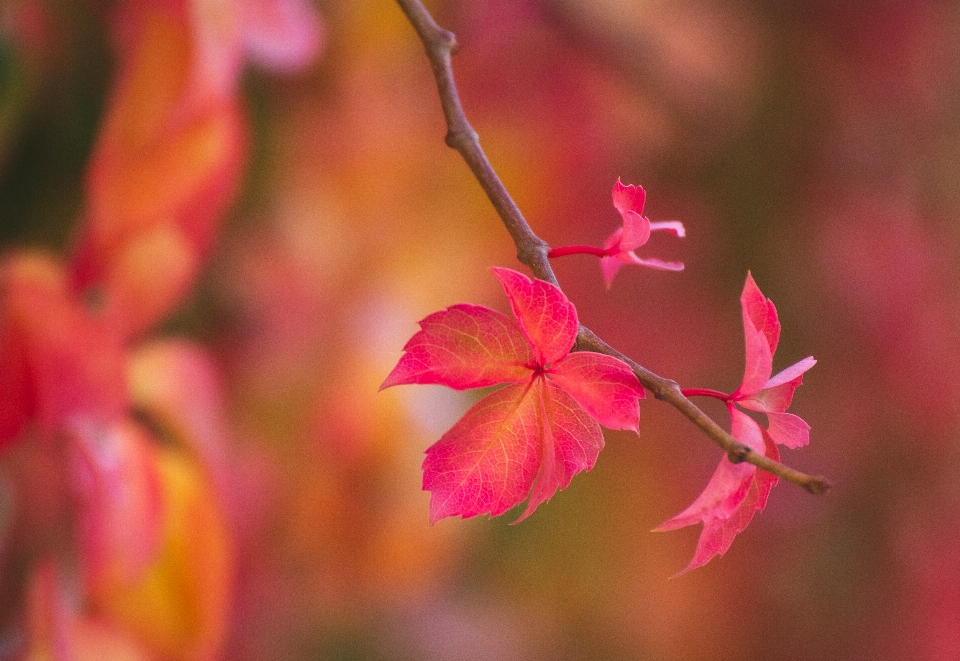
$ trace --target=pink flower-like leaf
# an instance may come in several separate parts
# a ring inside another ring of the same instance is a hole
[[[625,185],[618,179],[613,188],[612,195],[614,207],[621,214],[623,225],[612,233],[603,246],[610,254],[601,258],[601,268],[608,288],[616,273],[623,264],[639,265],[660,270],[677,271],[683,270],[684,266],[681,262],[672,262],[651,258],[640,258],[633,251],[647,242],[652,231],[662,230],[671,232],[679,237],[685,236],[684,226],[679,221],[665,221],[651,223],[642,213],[645,200],[645,192],[641,186]]]
[[[794,449],[809,444],[809,425],[799,417],[785,412],[791,403],[794,391],[802,382],[803,374],[817,362],[809,356],[771,377],[773,356],[778,343],[781,328],[775,307],[761,292],[749,273],[741,297],[746,351],[744,379],[733,395],[724,396],[731,418],[731,435],[754,451],[779,462],[778,444]],[[693,560],[683,572],[701,566],[714,557],[725,553],[735,536],[746,528],[755,513],[763,509],[770,491],[779,478],[747,463],[733,464],[725,456],[704,491],[686,510],[663,524],[656,530],[670,530],[702,522],[703,528]],[[768,429],[764,429],[748,415],[736,408],[737,403],[744,408],[764,413],[768,419]]]
[[[479,401],[427,451],[423,467],[423,489],[431,492],[430,522],[450,516],[472,517],[483,513],[497,516],[527,499],[528,503],[520,521],[569,483],[575,473],[592,467],[604,442],[599,424],[616,429],[638,429],[639,401],[644,392],[629,366],[616,358],[589,352],[570,353],[578,331],[577,311],[563,293],[553,285],[507,269],[492,269],[506,292],[516,320],[483,307],[459,304],[421,320],[421,330],[406,344],[404,354],[381,388],[410,383],[435,383],[459,389],[510,383]]]

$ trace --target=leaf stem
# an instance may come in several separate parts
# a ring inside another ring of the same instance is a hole
[[[396,0],[413,26],[423,44],[432,68],[448,130],[445,140],[446,144],[460,153],[496,210],[517,248],[517,259],[530,268],[535,277],[560,287],[549,261],[550,248],[546,242],[534,233],[494,170],[480,145],[478,135],[469,123],[463,110],[451,66],[451,58],[458,48],[454,34],[439,27],[432,16],[419,0]],[[697,426],[723,450],[732,462],[747,462],[770,472],[815,494],[824,494],[831,485],[824,477],[807,475],[757,453],[735,439],[688,399],[677,383],[651,372],[607,344],[581,324],[575,350],[590,350],[619,358],[630,365],[641,384],[657,398],[670,404]]]
[[[711,397],[722,401],[727,402],[731,399],[731,395],[718,391],[710,389],[690,388],[688,389],[682,389],[681,393],[686,397],[700,396],[705,397]]]
[[[612,255],[616,251],[615,247],[613,251],[607,249],[591,246],[579,245],[573,246],[566,246],[550,249],[546,256],[551,259],[576,254],[586,254],[600,257],[604,257]]]

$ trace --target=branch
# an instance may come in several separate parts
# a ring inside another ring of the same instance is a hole
[[[452,71],[451,58],[458,48],[454,34],[439,27],[419,0],[396,0],[414,27],[423,43],[433,71],[448,129],[446,144],[460,153],[492,203],[517,247],[519,261],[529,267],[537,278],[559,286],[548,257],[549,245],[533,232],[486,157],[476,133],[469,123],[463,110]],[[630,365],[641,384],[658,399],[670,404],[697,426],[723,450],[733,463],[748,462],[803,488],[812,494],[824,494],[831,485],[824,477],[813,476],[797,471],[754,451],[734,438],[684,395],[676,382],[654,374],[607,344],[581,324],[574,350],[589,350],[615,357]]]

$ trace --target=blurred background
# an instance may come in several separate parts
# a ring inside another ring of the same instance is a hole
[[[641,403],[641,435],[609,431],[598,463],[517,527],[511,517],[427,523],[428,495],[420,491],[422,454],[478,397],[426,385],[376,391],[424,315],[460,301],[507,309],[489,266],[519,268],[510,239],[460,157],[443,145],[445,127],[424,50],[398,7],[388,0],[320,0],[299,9],[314,31],[295,68],[275,59],[236,74],[235,96],[244,137],[235,139],[237,180],[199,208],[217,217],[191,271],[120,345],[143,363],[144,348],[175,342],[205,376],[202,407],[191,395],[200,377],[171,376],[170,411],[195,412],[190,460],[207,477],[194,484],[196,503],[214,502],[218,542],[200,541],[154,578],[155,594],[94,590],[74,500],[52,496],[57,517],[29,515],[48,505],[30,490],[61,477],[45,424],[26,423],[0,450],[0,658],[19,658],[67,617],[103,623],[130,645],[109,655],[75,632],[74,658],[462,660],[960,659],[960,296],[960,3],[950,0],[439,0],[427,4],[462,45],[453,63],[465,108],[491,160],[535,231],[552,245],[601,244],[621,222],[609,199],[615,179],[645,186],[650,219],[684,221],[687,239],[657,233],[639,254],[686,262],[682,274],[625,267],[606,291],[596,258],[572,255],[553,264],[584,324],[639,363],[686,386],[733,391],[743,375],[743,340],[738,297],[748,270],[777,306],[783,329],[775,372],[811,354],[818,359],[790,408],[812,425],[810,447],[782,453],[785,464],[832,479],[833,491],[817,498],[783,482],[725,556],[672,581],[693,554],[700,528],[650,533],[697,497],[720,458],[719,450],[675,411],[651,399]],[[0,0],[0,246],[7,256],[40,246],[60,257],[86,309],[96,310],[83,272],[85,242],[96,223],[105,148],[129,47],[114,25],[129,1]],[[132,424],[160,439],[145,444],[179,452],[134,392]],[[179,60],[160,40],[142,75],[163,79]],[[191,585],[190,599],[163,601],[164,584]],[[210,566],[221,567],[213,593],[199,586]],[[43,583],[42,558],[53,558],[59,580]],[[149,273],[153,285],[178,270],[174,261]],[[182,525],[195,535],[208,529],[191,514]],[[704,408],[727,425],[723,406],[706,400]],[[147,116],[154,96],[132,93]]]

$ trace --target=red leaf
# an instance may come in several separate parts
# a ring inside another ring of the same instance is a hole
[[[0,404],[0,445],[11,440],[22,431],[24,425],[33,420],[44,434],[50,435],[68,423],[80,420],[111,420],[123,414],[127,405],[122,348],[97,320],[88,314],[68,289],[62,268],[53,258],[44,254],[23,252],[10,255],[0,263],[0,366],[12,371],[4,375]]]
[[[467,518],[486,513],[496,517],[529,497],[528,507],[518,521],[528,516],[560,488],[566,488],[575,473],[592,467],[603,444],[602,432],[596,422],[561,389],[538,378],[527,384],[511,385],[487,396],[470,409],[438,442],[429,448],[423,466],[423,489],[431,491],[430,522],[455,515]]]
[[[231,12],[206,3],[156,2],[139,1],[122,4],[117,22],[120,51],[117,81],[87,170],[85,220],[73,257],[73,278],[79,288],[95,289],[104,302],[103,316],[127,337],[144,331],[170,311],[192,285],[201,264],[212,247],[221,220],[239,181],[245,157],[247,133],[237,92],[241,42]]]
[[[538,383],[542,388],[536,387],[541,400],[541,417],[542,459],[535,483],[525,510],[515,523],[531,515],[540,504],[550,499],[555,492],[568,486],[574,474],[592,468],[604,443],[602,433],[598,425],[564,390],[540,379]]]
[[[426,317],[420,324],[422,329],[404,347],[405,353],[380,388],[409,383],[436,383],[459,389],[513,382],[481,400],[429,449],[423,465],[423,489],[431,491],[430,522],[449,516],[473,517],[485,513],[497,516],[530,497],[521,521],[561,488],[566,487],[575,473],[592,467],[604,442],[598,422],[615,429],[638,429],[638,401],[645,393],[628,365],[615,358],[587,352],[570,354],[578,329],[576,310],[563,293],[553,285],[507,269],[492,269],[506,291],[517,322],[484,307],[460,304]]]
[[[423,467],[423,489],[431,492],[430,521],[434,523],[444,517],[457,515],[466,519],[486,512],[496,517],[526,499],[539,468],[542,445],[538,396],[529,396],[533,383],[510,385],[487,396],[475,405],[427,451]]]
[[[638,399],[644,397],[643,390],[629,366],[616,358],[591,352],[579,352],[570,354],[556,363],[549,373],[549,378],[565,391],[600,424],[611,429],[631,429],[638,432],[639,418]]]
[[[516,322],[501,313],[482,306],[459,304],[428,316],[420,322],[421,330],[408,341],[404,348],[404,354],[379,389],[404,384],[441,384],[458,390],[495,385],[500,383],[521,381],[530,377],[532,357],[531,348]]]
[[[556,286],[541,280],[533,280],[518,272],[502,268],[493,268],[494,275],[499,279],[508,297],[514,314],[520,327],[533,349],[538,363],[543,366],[558,360],[567,354],[574,345],[579,324],[575,307]]]
[[[765,505],[770,490],[779,478],[746,463],[732,464],[725,455],[702,493],[687,509],[658,527],[655,531],[668,531],[702,522],[703,528],[693,559],[677,576],[703,565],[717,555],[723,555],[729,548],[735,536],[746,528],[756,511],[761,511]],[[731,407],[731,434],[755,451],[777,460],[779,456],[775,444],[755,421],[745,414]]]

